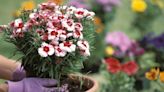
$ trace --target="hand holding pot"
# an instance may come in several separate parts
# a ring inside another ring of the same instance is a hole
[[[52,86],[53,86],[57,84],[57,81],[53,79],[49,79],[35,78],[26,78],[21,81],[17,82],[8,81],[8,92],[58,92],[60,91],[55,91],[55,88],[47,88],[45,87]]]

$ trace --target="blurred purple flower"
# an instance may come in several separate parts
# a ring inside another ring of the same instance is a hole
[[[91,9],[90,8],[89,4],[88,6],[87,4],[84,0],[71,0],[68,2],[68,6],[69,5],[79,8]]]
[[[109,32],[106,37],[105,40],[106,44],[110,44],[110,45],[118,47],[119,48],[115,51],[115,55],[121,57],[126,56],[124,55],[132,56],[130,55],[135,56],[133,55],[138,56],[144,54],[144,49],[140,47],[138,43],[135,41],[130,39],[125,33],[119,31],[115,31],[113,32]]]
[[[152,33],[147,35],[140,41],[140,43],[144,48],[148,48],[148,47],[152,46],[157,49],[159,49],[164,48],[164,33],[158,36],[154,37],[154,33],[153,35]]]
[[[106,5],[110,3],[110,0],[96,0],[97,3],[104,5]]]
[[[96,0],[96,2],[102,6],[104,11],[109,12],[111,12],[113,8],[113,7],[118,6],[120,4],[120,0]]]
[[[160,48],[158,49],[163,48],[164,48],[164,33],[160,35],[156,37],[155,37],[149,41],[151,45],[152,45],[156,48]]]
[[[113,11],[112,10],[112,7],[108,5],[104,6],[104,11],[109,12]]]
[[[106,37],[105,40],[106,43],[109,44],[113,44],[111,45],[119,47],[122,52],[125,53],[131,46],[132,41],[131,41],[125,33],[118,31],[114,31],[116,32],[109,32]]]
[[[130,48],[128,52],[129,55],[132,54],[136,56],[138,56],[144,54],[145,50],[138,45],[140,44],[135,41],[133,41]]]
[[[102,5],[107,5],[116,6],[120,4],[120,0],[96,0],[96,2]]]
[[[109,0],[111,5],[116,6],[117,6],[122,2],[119,0]]]

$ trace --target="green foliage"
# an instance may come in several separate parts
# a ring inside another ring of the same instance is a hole
[[[107,82],[107,83],[102,84],[100,92],[133,92],[134,88],[133,90],[135,80],[134,79],[133,77],[129,77],[129,76],[125,74],[120,72],[121,73],[113,74],[108,73],[110,72],[104,71],[100,73],[103,75],[104,75]]]
[[[138,29],[143,32],[148,32],[153,31],[152,28],[152,24],[156,18],[157,19],[162,13],[162,12],[161,8],[157,5],[150,2],[152,1],[148,0],[146,2],[148,6],[147,7],[146,11],[142,13],[137,13],[135,19],[133,20],[133,24],[132,25]]]

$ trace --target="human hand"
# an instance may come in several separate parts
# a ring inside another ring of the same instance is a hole
[[[11,80],[16,81],[23,80],[21,79],[25,78],[26,75],[24,69],[22,68],[20,63],[18,62],[13,61],[15,60],[8,59],[8,58],[1,55],[0,56],[0,79]]]
[[[8,81],[8,92],[68,92],[67,89],[67,85],[65,85],[61,87],[52,87],[56,85],[57,85],[57,80],[51,79],[34,78],[33,78],[27,78],[23,79],[24,80],[18,82],[14,82]]]

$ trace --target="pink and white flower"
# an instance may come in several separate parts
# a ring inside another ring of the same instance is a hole
[[[75,29],[74,22],[72,19],[68,19],[62,22],[63,27],[64,27],[69,31],[73,31]]]
[[[75,30],[77,30],[82,31],[83,29],[83,27],[81,23],[78,22],[74,24],[75,28]]]
[[[42,29],[36,29],[36,31],[39,35],[43,35],[44,34],[44,30]]]
[[[76,8],[75,15],[78,19],[80,19],[86,16],[87,12],[86,9],[81,8],[78,8],[77,10]]]
[[[68,18],[68,16],[66,15],[61,14],[57,15],[57,18],[61,21],[67,20]]]
[[[94,12],[89,12],[88,10],[86,17],[89,19],[94,19],[92,18],[96,15],[95,14]]]
[[[83,39],[83,35],[81,31],[77,30],[76,29],[73,33],[73,37],[76,38]]]
[[[23,29],[25,31],[26,31],[32,28],[33,24],[28,21],[28,22],[25,23]]]
[[[55,24],[56,26],[59,22],[60,23],[57,19],[56,21],[48,21],[47,26],[49,28],[55,28]]]
[[[47,41],[48,39],[48,33],[45,33],[45,34],[41,36],[41,38],[43,41]]]
[[[65,30],[61,30],[61,33],[59,37],[60,39],[60,41],[65,41],[67,37],[67,32]]]
[[[80,52],[82,55],[88,57],[86,56],[90,56],[90,52],[87,48],[86,50],[80,50]]]
[[[17,19],[9,25],[12,25],[10,26],[18,29],[20,29],[18,28],[22,29],[24,25],[22,19],[18,18],[20,19]]]
[[[39,9],[43,10],[46,9],[47,3],[43,3],[38,5]]]
[[[67,41],[66,42],[60,43],[59,46],[61,49],[67,52],[74,52],[76,48],[76,45],[71,42]]]
[[[31,13],[29,16],[30,19],[35,19],[39,17],[37,13]]]
[[[45,3],[39,4],[38,8],[39,6],[39,9],[43,10],[48,9],[53,9],[51,10],[55,9],[56,5],[57,4],[50,2]]]
[[[71,33],[67,33],[67,38],[74,36],[73,35],[72,31]]]
[[[53,14],[52,11],[39,11],[39,14],[41,18],[45,20],[48,19],[49,19],[49,17]]]
[[[57,14],[57,17],[54,13],[53,15],[49,17],[49,20],[51,20],[47,22],[52,22],[59,23],[60,22],[60,18],[59,18]],[[60,13],[60,15],[61,15],[61,14]]]
[[[78,46],[82,55],[86,56],[90,56],[89,45],[89,43],[87,41],[81,40],[77,42],[77,46]]]
[[[47,31],[48,29],[48,39],[51,40],[56,40],[54,39],[58,40],[60,35],[60,31],[55,29],[48,28]]]
[[[67,14],[73,14],[76,10],[76,8],[72,6],[71,6],[67,8]]]
[[[43,57],[52,56],[55,52],[55,50],[53,46],[44,42],[43,42],[40,48],[38,48],[38,52],[41,57]]]
[[[24,34],[22,30],[23,29],[18,28],[20,29],[14,29],[12,35],[12,37],[23,37],[24,35]]]
[[[77,43],[77,46],[80,48],[78,49],[86,50],[84,49],[89,49],[89,43],[87,41],[83,40],[79,40]]]
[[[28,26],[32,26],[41,24],[40,23],[40,22],[34,19],[32,19],[28,20],[25,24]],[[27,25],[27,23],[28,23],[28,24]]]
[[[56,10],[54,15],[62,15],[62,12],[58,10]]]
[[[55,55],[59,57],[64,57],[67,53],[67,52],[63,50],[58,46],[56,46],[55,49]]]
[[[51,40],[50,44],[55,47],[56,46],[60,45],[59,44],[59,41],[55,40]]]

